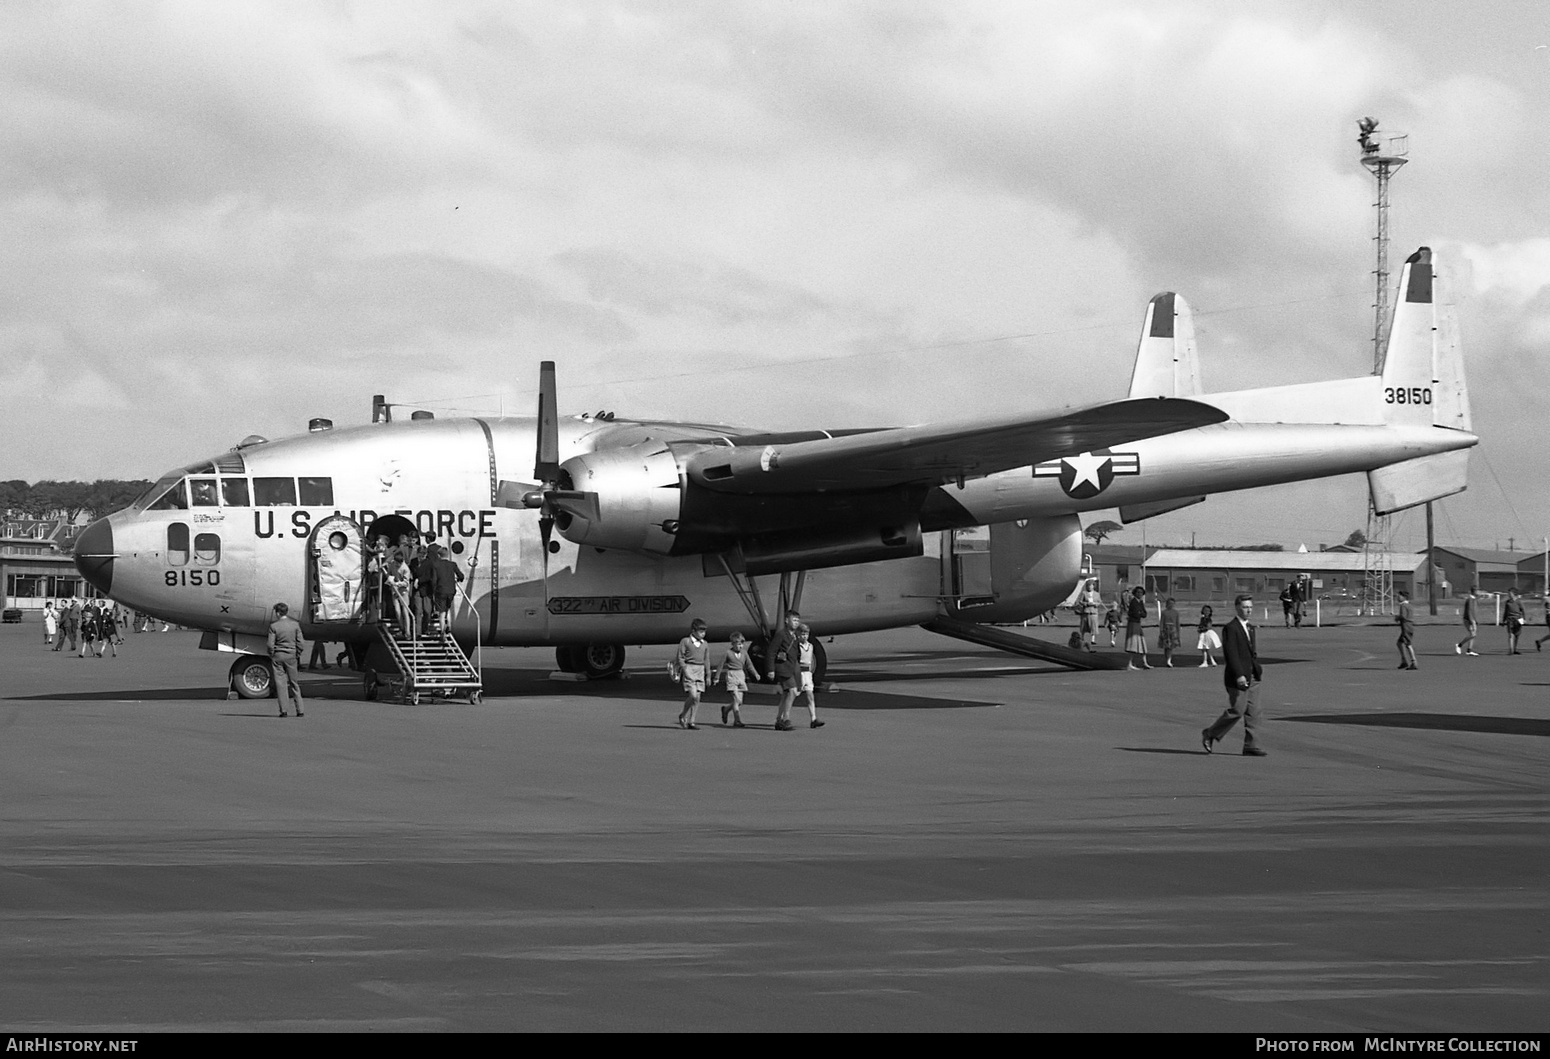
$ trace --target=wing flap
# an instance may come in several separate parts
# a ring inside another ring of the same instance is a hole
[[[692,480],[709,490],[747,494],[878,489],[913,483],[944,484],[1228,420],[1227,413],[1198,401],[1169,398],[1147,398],[1111,403],[1037,419],[1019,417],[906,427],[785,444],[743,445],[705,450],[689,458],[687,471]]]

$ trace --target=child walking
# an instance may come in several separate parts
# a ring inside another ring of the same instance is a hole
[[[1219,635],[1213,627],[1213,612],[1211,605],[1203,605],[1197,627],[1198,633],[1197,648],[1203,652],[1203,659],[1199,667],[1217,666],[1217,663],[1210,652],[1221,648],[1222,643]]]
[[[747,688],[748,676],[757,682],[759,674],[752,661],[746,639],[740,631],[733,631],[730,636],[729,645],[718,670],[717,679],[723,683],[730,696],[730,704],[721,708],[721,723],[726,725],[729,713],[732,718],[732,728],[745,728],[740,711]]]
[[[805,694],[810,715],[810,729],[821,728],[826,723],[818,719],[816,707],[816,697],[814,671],[815,648],[810,641],[810,628],[804,624],[798,627],[799,698]]]

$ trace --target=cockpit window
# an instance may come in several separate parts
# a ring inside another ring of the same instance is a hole
[[[216,469],[222,474],[242,475],[246,473],[245,463],[240,453],[233,451],[216,458],[214,462]]]
[[[185,469],[185,473],[192,475],[211,475],[215,474],[215,469],[213,463],[209,462],[203,463],[191,466]]]
[[[331,478],[304,477],[299,479],[300,493],[300,501],[302,506],[332,506],[334,502]]]
[[[294,478],[264,477],[255,477],[253,481],[254,489],[254,501],[256,506],[296,506],[296,483]]]
[[[250,506],[248,483],[246,478],[221,478],[222,504],[227,507],[245,507]]]
[[[217,507],[217,492],[215,478],[194,478],[189,480],[190,498],[193,507]]]
[[[180,478],[153,503],[149,506],[149,510],[186,510],[188,505],[183,479]]]

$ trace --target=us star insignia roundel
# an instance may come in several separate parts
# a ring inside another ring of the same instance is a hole
[[[1062,490],[1073,499],[1082,500],[1096,496],[1106,490],[1116,476],[1140,475],[1139,454],[1100,449],[1094,451],[1034,465],[1032,474],[1034,478],[1057,477]]]

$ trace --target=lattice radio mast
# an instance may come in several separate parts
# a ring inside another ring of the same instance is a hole
[[[1388,258],[1389,230],[1389,183],[1393,174],[1408,161],[1408,137],[1403,134],[1378,134],[1378,121],[1370,116],[1358,121],[1362,163],[1376,179],[1376,229],[1374,239],[1376,254],[1373,344],[1374,374],[1382,374],[1386,354],[1386,341],[1391,315]],[[1377,515],[1369,498],[1367,539],[1364,545],[1364,580],[1361,610],[1367,614],[1392,613],[1394,606],[1392,556],[1392,525],[1390,517]]]

